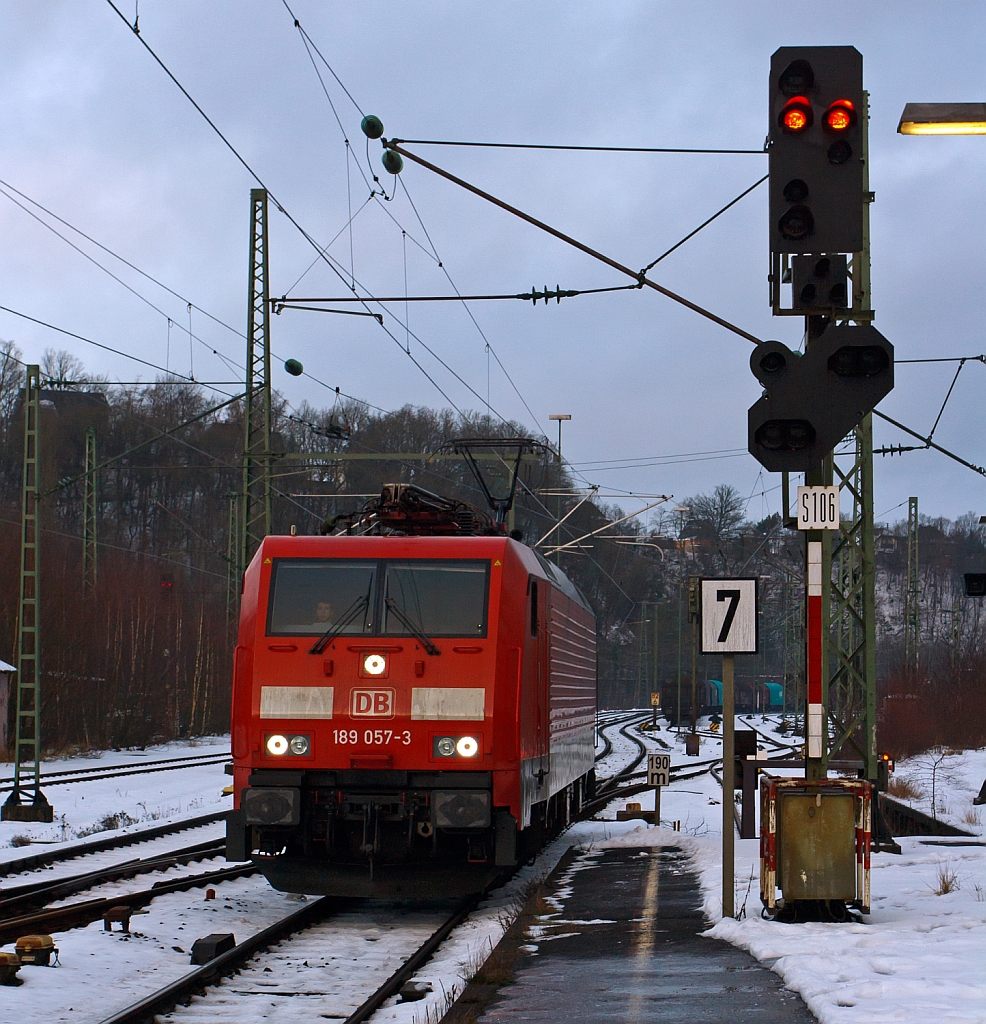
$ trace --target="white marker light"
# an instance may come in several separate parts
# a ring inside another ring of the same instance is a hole
[[[474,757],[478,752],[479,747],[476,739],[470,736],[466,736],[460,738],[456,744],[456,749],[459,755],[463,757]]]
[[[282,735],[276,734],[269,737],[266,744],[268,752],[273,755],[278,756],[284,755],[288,749],[288,741],[286,737]]]
[[[306,755],[309,751],[310,744],[308,736],[302,735],[297,735],[290,738],[289,746],[291,753],[295,755]]]
[[[455,741],[450,737],[442,737],[437,741],[436,748],[439,755],[445,757],[452,756],[455,752]]]
[[[370,654],[365,657],[363,664],[364,671],[367,675],[378,676],[385,672],[386,666],[386,660],[384,656],[380,654]]]

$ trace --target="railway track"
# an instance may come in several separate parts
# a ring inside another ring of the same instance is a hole
[[[449,907],[445,914],[419,912],[411,923],[404,921],[373,949],[375,968],[366,978],[365,997],[357,1007],[353,984],[346,980],[347,963],[353,967],[353,930],[362,942],[373,921],[364,900],[328,898],[313,900],[201,968],[197,968],[106,1018],[105,1024],[134,1024],[171,1011],[205,992],[204,996],[176,1013],[181,1022],[243,1020],[245,997],[302,995],[318,999],[320,985],[333,1000],[327,1016],[354,1024],[364,1022],[417,972],[485,896],[485,892]],[[211,840],[165,854],[137,859],[51,881],[32,882],[0,889],[0,942],[28,933],[51,933],[86,926],[113,908],[141,909],[164,894],[205,887],[258,872],[254,865],[237,865],[164,880],[138,892],[87,899],[61,906],[38,908],[40,904],[86,892],[90,887],[221,855],[224,842]],[[636,754],[612,779],[602,804],[620,796],[627,779],[641,763],[649,747],[630,731],[645,715],[604,723],[602,729],[617,729],[638,748]],[[85,845],[89,850],[113,848],[119,843],[138,842],[150,833],[160,835],[192,823],[180,823]],[[83,853],[78,847],[72,851],[53,851],[36,859],[54,860]],[[194,820],[196,824],[220,820],[221,814]],[[510,873],[495,880],[487,890],[503,885]],[[589,817],[595,810],[587,805],[583,816]],[[328,970],[317,972],[311,968],[318,963]],[[339,965],[326,955],[331,948]],[[222,981],[237,973],[236,981]],[[349,931],[339,925],[348,920]]]
[[[223,811],[181,820],[99,839],[86,840],[18,858],[0,862],[0,878],[49,866],[53,864],[142,843],[189,830],[224,821],[227,813]],[[0,899],[5,890],[0,889]]]
[[[161,895],[214,885],[229,880],[259,873],[255,864],[235,865],[158,881],[148,888],[131,893],[94,898],[53,907],[49,905],[108,883],[120,881],[224,856],[225,839],[213,839],[155,856],[127,861],[70,877],[52,881],[46,880],[10,887],[0,891],[0,944],[26,934],[48,933],[82,927],[101,919],[106,912],[118,908],[141,909]]]
[[[130,776],[138,774],[146,774],[219,764],[229,761],[231,756],[229,752],[214,753],[131,763],[113,766],[102,766],[41,773],[41,783],[44,788],[60,785]],[[0,778],[0,793],[12,791],[13,777]]]
[[[506,881],[507,875],[495,880],[484,892],[458,902],[443,914],[405,915],[400,929],[394,929],[383,952],[374,947],[374,964],[358,968],[335,967],[330,961],[343,958],[352,965],[352,942],[359,934],[359,925],[366,901],[323,897],[260,932],[214,960],[107,1017],[101,1024],[146,1024],[160,1014],[174,1012],[173,1020],[183,1022],[242,1020],[244,1000],[252,996],[270,998],[305,996],[306,1018],[312,1014],[344,1020],[346,1024],[362,1024],[420,970],[458,925],[464,921],[488,892]],[[357,970],[363,977],[353,982],[352,972]],[[238,974],[235,982],[223,983],[232,974]],[[328,1012],[318,1014],[322,1000]],[[354,998],[354,990],[363,990]]]
[[[338,922],[347,916],[361,921],[366,901],[326,897],[310,903],[239,944],[236,948],[107,1017],[104,1024],[139,1024],[199,998],[175,1015],[180,1021],[242,1020],[242,999],[250,995],[274,996],[304,994],[306,1009],[313,998],[335,996],[330,1017],[343,1019],[339,1001],[352,1003],[351,986],[346,997],[339,997],[337,972],[331,970],[326,992],[312,987],[313,964],[330,965],[328,953],[340,946],[346,953],[340,958],[352,964],[352,934],[341,940]],[[483,892],[458,903],[439,919],[430,921],[415,948],[405,948],[409,930],[402,926],[394,936],[394,953],[386,958],[386,977],[379,979],[383,968],[378,968],[364,1000],[345,1017],[346,1024],[358,1024],[366,1020],[431,958],[437,948],[471,912],[489,891],[504,884],[513,872],[506,872]],[[601,727],[616,727],[638,747],[638,753],[626,768],[635,769],[647,751],[647,746],[628,733],[637,717],[628,722],[622,717]],[[133,897],[135,904],[175,888],[160,885]],[[208,885],[209,875],[190,878],[190,884]],[[231,869],[238,874],[250,872],[251,866]],[[418,920],[413,924],[418,933],[426,922]],[[605,798],[606,802],[619,794],[611,790]],[[239,974],[235,981],[223,982],[234,974]],[[593,813],[587,806],[584,817]]]
[[[320,1014],[352,1024],[363,1024],[428,962],[438,948],[492,890],[505,884],[514,872],[506,872],[492,882],[485,890],[456,904],[411,952],[394,950],[386,976],[344,1019],[340,1006],[352,1001],[351,985],[341,994],[339,972],[313,986],[319,967],[327,967],[340,947],[348,951],[344,959],[351,963],[353,935],[340,938],[337,921],[342,915],[358,913],[366,901],[324,897],[249,938],[230,951],[106,1018],[101,1024],[150,1024],[158,1014],[173,1013],[173,1020],[182,1024],[213,1024],[218,1021],[243,1019],[242,999],[252,997],[305,996],[306,1015],[319,1012],[312,1008],[318,999],[332,999],[331,1012]],[[613,791],[584,806],[581,817],[590,817],[596,804],[612,801],[620,793]],[[636,766],[647,751],[645,746],[632,765]],[[408,927],[401,927],[400,940],[407,937]],[[223,980],[237,973],[236,982]]]

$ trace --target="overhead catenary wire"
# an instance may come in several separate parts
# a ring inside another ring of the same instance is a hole
[[[170,378],[179,378],[174,381],[166,381],[162,383],[188,383],[202,386],[199,381],[187,376],[165,368],[119,349],[101,343],[94,340],[5,306],[0,305],[0,310],[44,327],[123,357],[165,374]],[[229,394],[214,387],[209,388],[221,394]]]
[[[336,267],[334,262],[311,235],[287,209],[263,180],[177,78],[142,36],[134,32],[133,27],[112,0],[105,0],[108,4],[165,73],[217,135],[254,181],[265,190],[276,207],[311,246],[342,282],[346,284],[345,275]],[[459,415],[464,414],[447,393],[411,353],[407,355],[417,368]],[[400,341],[386,325],[381,323],[379,327],[404,351]],[[432,352],[437,361],[454,373],[442,359]]]
[[[546,433],[537,416],[532,409],[511,375],[507,370],[496,351],[454,282],[431,237],[403,179],[401,179],[401,186],[408,201],[431,247],[438,264],[450,285],[459,297],[463,307],[485,344],[487,353],[492,355],[509,383],[542,434]],[[488,376],[487,401],[487,406],[489,409],[489,378]]]
[[[580,543],[585,540],[595,536],[623,522],[641,515],[645,512],[670,499],[674,495],[663,495],[660,499],[649,504],[635,512],[624,516],[599,528],[569,542],[546,549],[550,553],[564,551],[569,547]]]
[[[382,297],[374,296],[308,297],[283,296],[272,300],[276,307],[293,308],[295,303],[347,303],[370,302],[381,303],[440,302],[455,302],[501,300],[521,300],[536,303],[542,300],[547,304],[551,300],[593,294],[638,290],[637,285],[623,285],[584,289],[564,289],[558,288],[551,290],[547,286],[540,292],[536,289],[522,293],[485,294],[477,295],[391,296]]]
[[[929,442],[933,437],[935,432],[951,396],[960,374],[965,364],[966,360],[960,360],[951,384],[946,395],[932,428],[928,435]]]
[[[677,453],[669,455],[640,456],[615,459],[593,460],[570,463],[573,467],[589,467],[603,465],[611,465],[623,463],[643,463],[651,460],[674,459],[697,456],[746,452],[746,448],[732,448],[728,449],[717,449],[685,453]]]
[[[470,141],[406,139],[396,138],[391,140],[396,144],[408,144],[458,147],[533,150],[591,152],[694,154],[755,155],[764,156],[766,152],[765,148],[755,149],[693,148],[677,147],[644,147],[568,144],[524,143],[510,143]]]
[[[438,252],[434,242],[404,182],[400,182],[409,204],[431,248],[431,253],[407,231],[389,208],[377,201],[386,214],[397,226],[401,231],[404,266],[405,292],[405,353],[410,355],[408,317],[407,260],[406,246],[408,238],[441,268],[450,284],[458,295],[459,291]],[[348,181],[348,160],[351,148],[347,133],[312,54],[313,49],[362,116],[362,110],[300,22],[291,9],[286,0],[281,1],[290,15],[304,42],[307,52],[325,96],[330,105],[345,143],[347,154],[347,183]],[[484,342],[488,358],[492,354],[513,389],[542,433],[544,433],[543,427],[506,368],[465,301],[460,299],[462,304]],[[352,259],[351,260],[350,287],[355,294],[356,282]],[[376,190],[370,186],[360,166],[364,182],[370,189],[370,198],[375,198],[377,194]],[[489,412],[495,412],[490,403],[488,386],[485,406]],[[374,183],[379,180],[374,173],[373,177]],[[350,243],[352,249],[352,234],[350,230]],[[471,389],[482,402],[482,397]],[[498,412],[499,419],[507,422]]]
[[[0,195],[3,189],[9,190],[56,221],[167,293],[189,305],[197,312],[244,340],[246,336],[244,332],[231,325],[152,275],[8,182],[0,178]],[[34,213],[7,196],[36,220],[92,262],[115,280],[121,280],[105,267],[67,239]],[[195,337],[198,342],[207,348],[229,368],[244,370],[243,364],[227,356],[201,338]],[[384,413],[388,411],[356,397],[340,392],[347,399]],[[305,370],[304,376],[328,390],[338,390]],[[182,328],[172,317],[168,317],[169,331],[171,325]],[[144,301],[153,306],[145,297],[135,292]],[[126,283],[121,281],[124,286],[133,291]],[[282,358],[276,353],[271,353],[276,358]],[[195,381],[201,385],[207,382]],[[166,372],[171,373],[170,368],[166,368]]]
[[[916,358],[914,359],[894,359],[894,364],[897,365],[908,363],[927,363],[950,362],[960,362],[977,361],[986,364],[986,355],[982,354],[973,356],[963,357]]]
[[[633,270],[572,237],[482,190],[468,182],[394,143],[388,141],[387,146],[393,151],[445,178],[491,203],[622,273],[636,280],[641,288],[648,287],[688,308],[733,333],[755,344],[762,344],[761,339],[680,295],[648,279],[642,272]]]
[[[224,579],[224,575],[192,564],[149,552],[126,547],[97,539],[96,543],[98,547],[125,552],[136,557],[144,557],[162,561],[179,566],[187,570],[198,572]],[[57,536],[72,540],[83,541],[82,535],[71,534],[46,527],[42,527],[40,532],[53,536]],[[18,527],[22,525],[19,521],[0,519],[3,523]]]
[[[405,275],[405,300],[407,296],[407,260],[406,245],[408,238],[438,264],[456,293],[458,290],[442,260],[409,192],[403,182],[401,183],[408,202],[431,247],[431,253],[401,224],[386,205],[380,204],[379,195],[383,194],[385,199],[392,198],[370,185],[357,161],[358,167],[365,183],[370,190],[369,198],[375,198],[388,217],[401,229]],[[351,144],[343,124],[312,54],[314,51],[362,116],[362,110],[298,19],[286,1],[281,1],[291,17],[303,40],[305,47],[326,99],[329,103],[345,143],[347,156],[347,179],[348,183],[348,161],[351,151]],[[543,430],[536,416],[505,367],[469,308],[463,301],[463,305],[485,343],[487,353],[493,355],[504,374],[539,429]],[[432,355],[448,369],[482,402],[482,397],[446,364],[429,349]],[[405,301],[405,352],[410,357],[410,352],[407,301]],[[356,291],[356,279],[351,258],[350,275],[352,292]],[[486,406],[489,412],[493,412],[506,424],[506,419],[492,408],[487,393]],[[379,179],[374,172],[373,182],[379,185]],[[352,251],[352,232],[350,227],[350,247]],[[328,258],[327,246],[322,258]],[[415,336],[420,345],[424,343]]]
[[[764,175],[705,221],[642,269],[641,273],[646,273],[658,264],[719,217],[762,184],[768,180],[769,175]]]
[[[986,468],[975,465],[941,446],[932,440],[907,427],[878,410],[874,409],[873,414],[888,422],[899,429],[923,442],[926,447],[935,449],[955,461],[981,475],[986,476]]]

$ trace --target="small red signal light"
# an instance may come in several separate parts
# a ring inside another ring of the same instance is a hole
[[[810,127],[813,122],[812,107],[805,96],[795,96],[786,103],[782,111],[780,119],[780,125],[787,133],[798,134]]]
[[[826,112],[824,119],[825,127],[832,132],[841,133],[847,131],[854,126],[856,119],[855,107],[851,100],[845,99],[840,99],[832,103]]]
[[[808,123],[808,119],[805,113],[799,108],[792,108],[784,112],[784,126],[790,130],[795,131],[799,131],[807,127]]]

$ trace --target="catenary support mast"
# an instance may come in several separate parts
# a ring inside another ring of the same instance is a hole
[[[41,737],[40,732],[40,660],[41,656],[40,585],[41,530],[40,525],[40,400],[41,378],[39,365],[29,365],[26,369],[23,405],[24,419],[21,538],[17,655],[16,712],[13,789],[2,807],[2,820],[52,822],[54,810],[40,790]],[[25,802],[22,790],[26,786],[34,787],[31,802]]]
[[[236,587],[252,556],[271,528],[271,382],[268,219],[268,195],[266,189],[251,189],[250,239],[244,425],[243,480],[240,501],[240,537]]]
[[[86,430],[85,445],[85,475],[83,479],[83,597],[90,597],[94,595],[97,576],[97,441],[95,429],[91,427]]]

